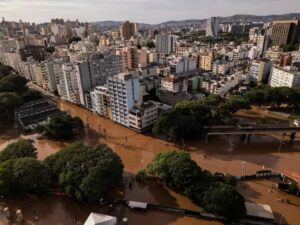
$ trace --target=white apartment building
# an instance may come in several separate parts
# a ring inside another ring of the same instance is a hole
[[[178,79],[176,79],[169,77],[165,77],[161,79],[161,90],[177,93],[179,93],[180,89],[180,83]]]
[[[235,87],[240,83],[241,79],[241,74],[239,73],[235,73],[235,74],[223,76],[218,79],[214,79],[209,81],[203,81],[202,83],[202,87],[205,91],[205,92],[216,95],[223,96],[227,94],[231,89]]]
[[[207,38],[209,36],[216,37],[218,36],[219,28],[219,18],[213,17],[207,20],[206,29],[206,34]]]
[[[56,59],[54,60],[48,60],[43,62],[46,68],[48,77],[48,82],[49,82],[48,86],[49,90],[47,91],[56,92],[57,90],[57,85],[59,82],[59,77],[60,79],[62,72],[63,74],[62,65],[62,64],[66,62],[66,60],[62,59]]]
[[[259,51],[260,56],[263,57],[264,57],[267,50],[269,44],[270,36],[268,35],[259,35],[257,39],[257,47]]]
[[[171,74],[177,74],[186,73],[191,71],[195,71],[197,68],[197,62],[195,58],[183,57],[184,58],[178,57],[176,58],[172,58],[169,62],[170,70]]]
[[[300,48],[299,51],[296,51],[292,52],[292,63],[299,62],[300,62]]]
[[[251,66],[250,67],[249,75],[250,77],[250,81],[257,83],[258,82],[267,81],[269,76],[272,65],[271,61],[263,59],[261,60],[253,61]]]
[[[187,92],[188,90],[188,77],[185,77],[175,78],[172,76],[166,76],[161,79],[161,86],[160,90],[165,91],[173,92],[176,93],[183,92]]]
[[[92,110],[98,114],[107,118],[112,119],[112,115],[111,111],[110,102],[109,88],[106,86],[98,86],[91,92],[91,96]]]
[[[132,108],[129,112],[129,127],[139,132],[143,132],[154,124],[158,117],[158,106],[150,102],[145,102],[147,103],[143,103],[140,107],[136,107]]]
[[[235,63],[236,62],[240,60],[245,59],[248,57],[249,53],[248,49],[245,47],[238,46],[237,48],[233,50],[233,54],[232,59]]]
[[[59,78],[58,92],[62,99],[69,101],[73,103],[78,104],[85,106],[86,106],[86,102],[85,93],[88,90],[92,88],[92,84],[89,69],[88,64],[85,60],[80,62],[63,64],[62,68],[63,70],[62,76],[60,80]]]
[[[257,46],[251,46],[253,47],[249,50],[248,55],[248,57],[252,60],[253,60],[259,57],[259,48],[258,50]]]
[[[271,73],[269,81],[269,85],[272,87],[289,87],[291,88],[299,84],[300,84],[300,72],[298,71],[293,71],[293,68],[289,67],[281,68],[277,67],[273,67],[271,70]]]
[[[139,79],[134,77],[131,73],[121,73],[116,76],[108,78],[108,84],[110,99],[110,103],[112,114],[112,120],[129,128],[129,110],[133,108],[135,104],[142,100],[140,96],[139,83]]]
[[[232,62],[224,61],[220,60],[216,60],[213,64],[213,73],[219,75],[217,74],[225,75],[229,70],[231,68],[234,66]]]

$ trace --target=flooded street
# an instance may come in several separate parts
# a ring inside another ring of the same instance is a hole
[[[242,143],[239,136],[223,136],[209,137],[207,144],[202,140],[189,141],[185,149],[191,152],[191,156],[202,168],[215,172],[219,171],[236,175],[241,175],[241,162],[246,161],[246,174],[250,174],[263,168],[270,168],[274,170],[285,168],[300,171],[300,142],[296,141],[292,144],[280,145],[278,136],[254,135],[248,143]],[[81,203],[62,197],[52,197],[34,198],[26,199],[8,200],[2,201],[14,208],[21,208],[30,224],[58,224],[73,224],[74,215],[76,215],[77,222],[81,225],[91,211],[114,215],[122,213],[129,219],[128,224],[157,224],[190,225],[198,224],[209,225],[218,225],[222,223],[211,221],[201,221],[176,214],[172,214],[155,211],[139,212],[127,209],[119,209],[103,208],[97,204]],[[85,129],[83,134],[75,139],[89,145],[94,145],[101,142],[105,143],[115,151],[121,158],[124,164],[126,172],[135,173],[148,165],[157,153],[174,149],[181,149],[182,146],[146,135],[138,134],[107,119],[98,116],[84,109],[65,102],[60,102],[58,107],[74,116],[78,116],[90,127]],[[238,188],[248,201],[271,205],[278,221],[283,213],[284,219],[282,224],[299,225],[297,217],[300,213],[300,199],[292,196],[277,192],[269,193],[268,189],[275,182],[269,181],[240,182]],[[122,188],[114,193],[117,197],[139,201],[145,201],[169,206],[186,208],[193,210],[200,210],[197,206],[184,197],[168,189],[164,188],[162,184],[149,185],[141,187],[136,184],[134,189]],[[18,130],[12,130],[0,133],[0,150],[8,144],[22,138],[34,140],[34,144],[38,150],[38,158],[43,159],[49,155],[55,153],[68,144],[68,142],[56,142],[38,138],[38,134],[28,135],[22,135]],[[285,205],[276,202],[276,198],[291,198],[292,205]],[[39,221],[34,221],[34,215],[38,213]]]
[[[263,167],[276,169],[281,168],[287,168],[296,170],[300,170],[300,143],[299,139],[293,143],[280,146],[280,142],[276,136],[256,135],[251,137],[250,143],[241,143],[240,136],[220,136],[210,137],[207,144],[204,140],[197,140],[186,143],[186,150],[190,151],[193,159],[203,168],[214,172],[221,171],[235,175],[241,175],[241,162],[247,161],[246,171],[248,174],[253,173]],[[100,133],[99,141],[108,144],[122,159],[124,163],[126,172],[136,172],[150,163],[152,159],[157,153],[174,149],[182,149],[182,145],[177,145],[173,143],[158,139],[146,134],[138,134],[130,130],[107,119],[98,116],[82,108],[77,107],[67,102],[60,102],[59,107],[73,115],[79,116],[86,124],[89,124],[90,128]]]
[[[300,209],[300,198],[295,196],[280,192],[276,189],[272,189],[272,185],[279,180],[277,179],[273,180],[263,180],[253,181],[239,182],[238,189],[248,202],[261,203],[265,204],[270,205],[273,211],[275,217],[275,221],[279,224],[282,220],[282,224],[289,225],[296,225],[300,224],[300,215],[299,217]],[[288,203],[279,202],[280,199],[288,199]]]

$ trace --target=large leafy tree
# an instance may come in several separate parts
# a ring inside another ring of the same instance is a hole
[[[234,186],[236,183],[236,179],[230,176],[226,176],[222,174],[217,174],[213,175],[207,171],[203,171],[190,157],[188,153],[180,151],[172,151],[161,153],[155,156],[151,164],[148,165],[147,170],[149,173],[158,177],[167,185],[182,193],[204,208],[209,212],[211,212],[219,216],[223,216],[229,221],[237,221],[245,214],[244,198],[235,190]],[[232,210],[236,211],[232,214],[231,214]]]
[[[29,89],[29,90],[25,92],[22,96],[23,97],[23,101],[26,102],[37,100],[42,98],[42,96],[40,92],[36,90]]]
[[[201,168],[197,166],[197,164],[191,159],[189,154],[185,152],[177,151],[170,151],[172,152],[167,152],[156,155],[153,161],[148,167],[149,173],[156,175],[160,178],[166,182],[166,184],[181,191],[184,191],[186,187],[191,185],[195,180],[199,180],[201,176]]]
[[[0,194],[5,195],[14,195],[18,193],[19,191],[18,184],[16,179],[14,175],[14,166],[15,160],[7,160],[7,161],[0,163]]]
[[[44,193],[49,189],[50,185],[49,173],[49,169],[39,161],[35,159],[31,158],[20,158],[22,159],[17,159],[14,164],[14,168],[13,170],[14,176],[18,184],[20,192],[25,193]]]
[[[45,164],[53,171],[53,177],[63,189],[68,196],[81,200],[86,199],[91,200],[95,200],[102,196],[102,194],[119,183],[122,179],[123,167],[122,161],[120,159],[114,152],[105,145],[98,145],[93,148],[88,147],[80,143],[76,143],[45,159]]]
[[[226,118],[231,117],[233,114],[242,109],[249,109],[250,107],[249,101],[246,99],[240,96],[230,96],[223,105],[222,105],[217,109],[219,109],[219,113],[221,117]]]
[[[201,133],[203,126],[208,124],[212,117],[211,110],[206,106],[199,101],[185,101],[179,103],[168,113],[161,116],[154,125],[153,132],[155,135],[162,136],[170,137],[174,139],[180,139],[185,138],[196,135]]]
[[[0,65],[0,79],[2,79],[4,77],[9,75],[12,69],[11,67],[1,64]]]
[[[233,222],[237,222],[244,216],[246,212],[245,205],[245,201],[244,199],[233,186],[222,183],[217,183],[212,187],[204,194],[203,203],[205,210],[209,212],[213,213],[219,216],[225,217],[228,221]]]
[[[23,93],[28,90],[28,87],[26,85],[27,81],[25,78],[15,74],[10,74],[10,75],[3,77],[0,81],[0,92],[12,92]]]
[[[12,122],[14,113],[13,113],[15,108],[16,108],[22,104],[22,98],[15,93],[11,93],[3,92],[5,93],[0,93],[0,124],[7,124],[11,122]]]
[[[74,131],[84,126],[80,118],[76,117],[73,118],[69,115],[63,115],[65,116],[56,117],[52,118],[49,123],[45,127],[45,132],[46,136],[47,136],[54,139],[72,139],[74,136]]]
[[[20,141],[8,145],[5,149],[0,152],[0,162],[3,162],[7,160],[16,159],[27,157],[33,158],[37,158],[37,150],[33,145],[31,140],[20,140]]]

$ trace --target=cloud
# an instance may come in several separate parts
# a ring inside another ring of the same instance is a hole
[[[52,18],[78,19],[82,21],[115,20],[123,20],[128,19],[134,21],[141,22],[156,23],[169,20],[176,20],[196,18],[207,18],[213,16],[227,16],[235,14],[254,14],[258,15],[277,14],[293,12],[300,12],[300,7],[299,0],[217,0],[127,0],[0,0],[0,14],[11,20],[17,20],[41,22],[49,21]]]

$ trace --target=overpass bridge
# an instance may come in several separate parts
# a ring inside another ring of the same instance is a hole
[[[237,123],[239,124],[231,125],[216,125],[208,126],[204,127],[205,137],[206,135],[206,141],[209,136],[226,135],[249,135],[258,134],[279,133],[285,134],[290,133],[291,135],[291,139],[295,138],[296,134],[300,129],[300,127],[295,125],[292,123],[246,123],[248,124],[242,123]]]

